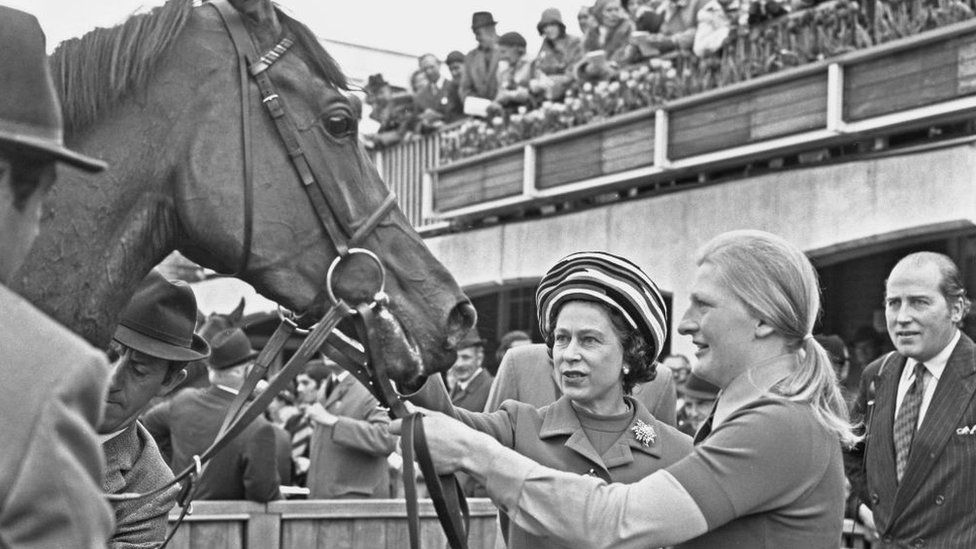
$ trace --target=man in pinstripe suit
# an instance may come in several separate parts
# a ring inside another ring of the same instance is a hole
[[[888,331],[897,351],[877,360],[866,369],[855,411],[855,421],[863,417],[867,428],[866,441],[846,457],[851,482],[873,513],[882,548],[921,547],[951,548],[976,547],[976,434],[976,345],[956,328],[969,308],[957,266],[947,256],[923,251],[903,258],[892,270],[886,284],[886,318]]]

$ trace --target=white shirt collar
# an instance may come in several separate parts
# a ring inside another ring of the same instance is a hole
[[[457,384],[460,390],[463,391],[474,381],[476,377],[480,375],[484,368],[479,367],[465,382],[458,381]]]
[[[931,359],[924,362],[925,368],[934,379],[938,381],[943,373],[947,364],[948,360],[959,341],[961,332],[956,328],[955,333],[946,346],[936,355]],[[902,373],[902,381],[909,382],[914,378],[914,372],[915,366],[918,361],[912,358],[908,358],[904,369]]]
[[[109,441],[115,438],[123,433],[128,429],[129,425],[126,426],[116,431],[110,433],[104,434],[99,434],[98,436],[100,444],[104,444]]]

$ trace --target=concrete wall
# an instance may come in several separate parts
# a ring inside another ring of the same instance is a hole
[[[976,155],[972,144],[916,153],[777,173],[615,204],[576,213],[430,238],[427,244],[465,288],[504,284],[507,280],[540,277],[555,260],[575,250],[598,249],[624,255],[641,265],[662,289],[674,292],[675,328],[687,305],[696,249],[717,234],[731,229],[753,228],[778,233],[808,252],[850,242],[875,240],[881,235],[951,222],[976,223]],[[673,338],[676,352],[690,353],[693,349],[686,337]]]

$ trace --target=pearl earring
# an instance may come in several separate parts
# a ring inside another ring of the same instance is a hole
[[[631,372],[630,371],[629,367],[625,366],[622,369],[622,371],[624,375],[627,375]]]

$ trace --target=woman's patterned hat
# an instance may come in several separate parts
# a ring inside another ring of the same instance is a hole
[[[663,298],[656,284],[636,265],[627,259],[605,252],[590,251],[574,253],[561,259],[543,276],[536,293],[539,327],[543,336],[548,338],[550,325],[563,304],[568,301],[581,300],[602,303],[618,311],[632,328],[639,330],[648,344],[653,346],[655,360],[660,353],[667,335],[667,312]]]

